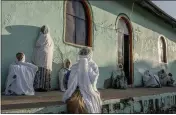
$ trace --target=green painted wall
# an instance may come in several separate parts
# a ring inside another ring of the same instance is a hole
[[[117,57],[117,35],[115,29],[115,24],[117,17],[120,13],[124,13],[131,19],[133,28],[134,36],[134,78],[134,86],[140,86],[141,76],[139,72],[139,68],[145,68],[147,67],[155,72],[162,66],[158,61],[158,38],[160,34],[164,35],[166,38],[168,46],[168,69],[174,74],[176,80],[176,72],[174,71],[176,67],[176,37],[176,31],[172,29],[169,25],[165,24],[162,20],[157,18],[136,5],[134,5],[133,13],[131,14],[132,2],[123,3],[120,1],[89,1],[91,5],[93,13],[94,25],[94,45],[93,43],[94,56],[93,58],[99,66],[100,74],[97,86],[100,88],[104,88],[104,81],[110,77],[112,70],[115,70]],[[4,90],[8,69],[9,64],[15,60],[15,54],[20,51],[23,51],[26,55],[26,60],[30,62],[33,50],[33,47],[38,35],[39,27],[45,24],[49,25],[51,31],[51,35],[54,41],[55,45],[54,52],[53,64],[52,81],[51,79],[53,89],[58,88],[58,78],[57,74],[62,65],[63,60],[66,58],[70,58],[74,64],[77,57],[77,53],[80,49],[63,43],[63,30],[64,26],[63,21],[64,1],[2,1],[2,55],[1,62],[2,64],[1,89]],[[141,34],[137,37],[136,29],[140,29]]]

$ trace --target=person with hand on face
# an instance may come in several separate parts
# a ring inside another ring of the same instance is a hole
[[[100,94],[97,89],[96,84],[97,86],[97,82],[99,75],[99,70],[97,65],[92,59],[92,54],[93,56],[92,50],[86,47],[87,48],[82,48],[79,53],[79,59],[76,64],[75,64],[71,67],[71,71],[68,82],[68,88],[64,94],[63,97],[63,101],[67,103],[67,109],[68,113],[73,113],[71,114],[78,113],[76,114],[91,113],[101,113],[102,103],[100,96]]]

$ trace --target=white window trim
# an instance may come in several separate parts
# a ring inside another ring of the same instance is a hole
[[[166,37],[164,35],[160,35],[158,38],[158,58],[159,64],[168,64],[167,51],[167,44]],[[160,54],[161,56],[160,51],[160,41],[162,37],[164,40],[164,41],[166,48],[166,63],[164,63],[161,61]]]

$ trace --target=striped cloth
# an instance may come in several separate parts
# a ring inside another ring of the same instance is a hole
[[[36,74],[34,82],[34,89],[37,91],[46,91],[50,90],[51,86],[50,87],[51,75],[51,70],[45,68],[39,67],[39,68]]]

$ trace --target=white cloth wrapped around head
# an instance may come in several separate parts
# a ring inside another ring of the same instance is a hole
[[[148,76],[149,75],[150,75],[149,69],[148,71],[147,69],[144,73],[144,75]]]
[[[86,47],[80,50],[78,54],[79,55],[79,59],[76,64],[74,64],[71,68],[71,72],[69,78],[68,84],[68,88],[64,94],[63,96],[63,100],[64,102],[71,97],[74,92],[75,91],[77,86],[79,86],[79,90],[80,90],[82,96],[87,108],[89,113],[100,113],[101,111],[101,107],[102,103],[99,92],[98,91],[96,87],[97,82],[99,74],[99,70],[98,67],[94,61],[93,63],[92,56],[92,50]]]
[[[83,58],[87,58],[89,62],[90,60],[91,62],[93,55],[93,53],[91,49],[87,47],[82,48],[79,52],[79,59]]]
[[[42,26],[40,30],[40,34],[38,40],[37,39],[36,44],[34,49],[33,60],[34,64],[38,66],[39,67],[45,68],[51,70],[52,72],[52,65],[53,57],[54,45],[53,40],[51,36],[49,31],[49,27],[45,25],[43,26]]]
[[[49,27],[47,25],[43,25],[41,28],[41,32],[44,34],[48,34],[49,32]]]

